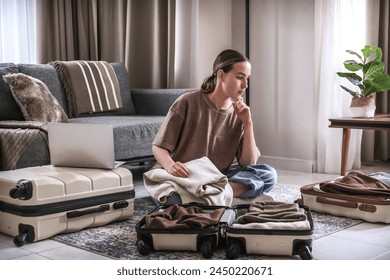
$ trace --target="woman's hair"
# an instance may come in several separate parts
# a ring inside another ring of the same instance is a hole
[[[235,63],[242,62],[249,62],[249,60],[243,55],[237,51],[230,49],[226,49],[218,54],[214,62],[213,67],[213,74],[205,78],[201,86],[201,91],[205,93],[209,93],[215,90],[216,83],[216,79],[218,70],[222,70],[226,73],[230,71]]]

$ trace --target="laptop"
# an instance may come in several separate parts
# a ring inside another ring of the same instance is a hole
[[[51,164],[55,166],[93,168],[112,169],[116,167],[114,146],[113,127],[112,125],[100,124],[87,124],[65,123],[48,123],[48,135],[49,145]]]

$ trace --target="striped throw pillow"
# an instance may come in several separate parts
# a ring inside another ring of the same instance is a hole
[[[89,113],[102,112],[115,110],[122,107],[122,103],[119,82],[113,68],[108,62],[102,61],[84,61],[78,60],[76,61],[56,61],[51,63],[58,71],[66,93],[67,95],[70,117],[75,117],[82,114]]]

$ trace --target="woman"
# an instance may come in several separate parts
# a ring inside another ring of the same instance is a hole
[[[263,164],[255,165],[260,155],[255,141],[250,108],[243,102],[243,96],[248,85],[248,80],[251,74],[251,65],[247,58],[235,50],[228,49],[221,52],[215,60],[212,75],[205,79],[200,91],[182,94],[172,106],[153,143],[152,150],[157,161],[169,174],[180,177],[188,177],[191,171],[187,167],[185,163],[195,159],[207,156],[216,167],[229,178],[229,182],[233,191],[233,197],[244,199],[252,199],[270,190],[276,182],[276,170],[270,166]],[[239,168],[232,170],[232,165],[237,161]],[[173,200],[178,198],[172,196]]]

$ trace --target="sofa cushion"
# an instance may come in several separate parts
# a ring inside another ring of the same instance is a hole
[[[58,102],[53,96],[46,85],[41,81],[30,76],[20,73],[8,74],[2,78],[10,85],[14,99],[19,106],[23,114],[24,118],[28,121],[51,122],[67,122],[67,116]]]
[[[15,65],[9,64],[0,64],[0,77],[1,75],[0,82],[0,120],[24,120],[23,115],[18,105],[12,96],[12,92],[9,85],[4,81],[2,77],[7,74],[18,73],[18,69]]]
[[[106,112],[102,112],[94,113],[94,116],[101,116],[124,115],[132,115],[136,114],[135,106],[133,102],[129,82],[129,78],[128,73],[124,65],[124,63],[120,62],[114,62],[110,63],[114,69],[118,79],[120,87],[122,102],[122,108],[112,111]],[[76,118],[90,117],[89,115],[81,115]]]
[[[38,79],[46,84],[53,95],[57,100],[67,114],[69,113],[68,109],[68,105],[66,97],[59,75],[57,71],[52,65],[46,64],[18,64],[19,72],[20,72]],[[97,116],[118,115],[130,115],[135,114],[134,104],[133,103],[130,90],[128,73],[123,62],[114,62],[110,63],[114,69],[118,79],[121,93],[122,103],[122,108],[114,111],[98,113],[93,114]],[[88,117],[88,115],[83,115],[82,117]]]
[[[122,107],[122,103],[118,79],[115,72],[110,64],[105,61],[93,61],[76,60],[72,61],[56,61],[49,63],[56,68],[60,75],[61,80],[67,95],[70,116],[73,117],[83,114],[87,114],[99,112],[112,111]]]
[[[80,118],[73,118],[69,119],[69,122],[76,123],[107,124],[113,125],[114,133],[115,157],[116,160],[125,160],[140,157],[152,156],[152,143],[165,117],[166,116],[138,116],[134,115],[132,116],[95,116]]]
[[[64,110],[66,114],[68,114],[66,97],[58,74],[56,70],[53,66],[45,64],[18,64],[19,72],[33,77],[42,81],[48,88],[52,94],[57,100],[58,102]]]

